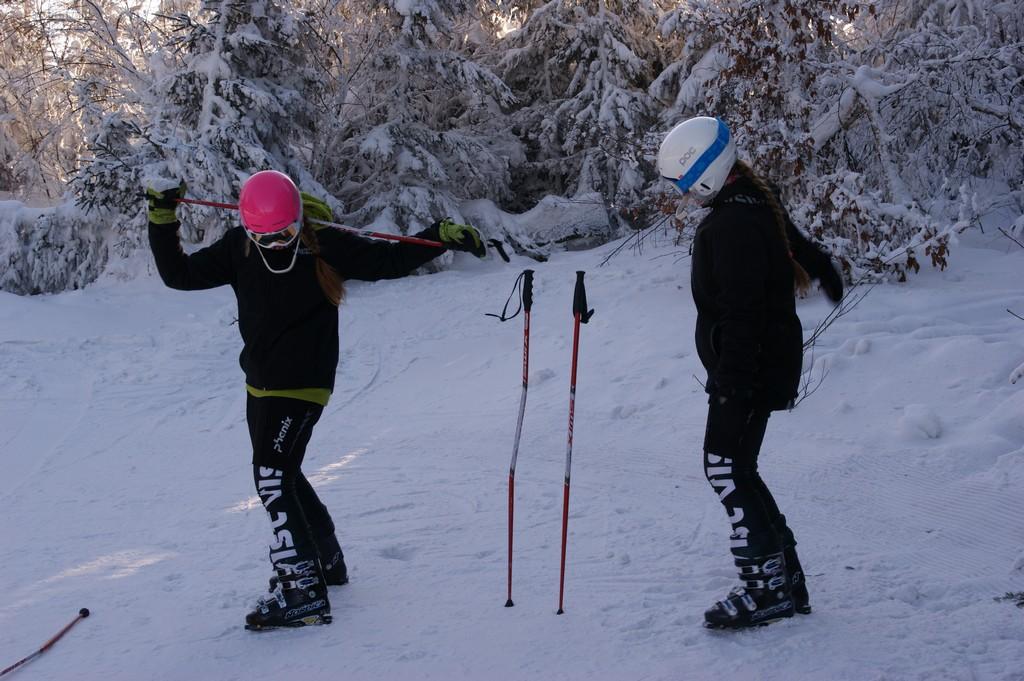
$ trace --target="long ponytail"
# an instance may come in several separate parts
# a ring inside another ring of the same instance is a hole
[[[333,305],[339,306],[345,296],[344,282],[339,273],[331,265],[321,258],[319,241],[314,230],[307,223],[302,230],[300,235],[302,242],[316,258],[316,275],[321,288],[324,294]]]
[[[811,281],[807,272],[793,257],[786,229],[786,216],[774,193],[765,180],[754,172],[750,165],[738,159],[734,166],[734,170],[753,182],[758,189],[764,196],[774,215],[779,235],[789,257],[793,268],[794,284],[797,292],[802,295],[809,290]]]

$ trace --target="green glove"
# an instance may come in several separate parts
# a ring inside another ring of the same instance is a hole
[[[161,191],[157,191],[151,187],[147,187],[146,196],[148,203],[148,216],[149,222],[159,225],[170,225],[178,222],[176,214],[177,203],[176,199],[183,197],[186,192],[187,186],[185,182],[181,181],[179,186]]]
[[[305,219],[312,219],[327,222],[332,221],[333,217],[331,209],[324,201],[310,194],[304,192],[300,192],[303,208],[303,215]],[[314,228],[321,228],[317,224]]]
[[[451,249],[469,252],[479,258],[485,257],[486,250],[478,230],[472,226],[456,223],[449,218],[445,218],[437,223],[439,238],[444,245]]]

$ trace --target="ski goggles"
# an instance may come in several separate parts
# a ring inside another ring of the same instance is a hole
[[[300,236],[302,224],[301,221],[296,221],[277,231],[266,233],[259,233],[246,230],[249,237],[255,244],[261,248],[272,250],[279,250],[287,248],[293,244]]]

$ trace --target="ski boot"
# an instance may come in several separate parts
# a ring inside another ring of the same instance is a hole
[[[806,576],[801,566],[795,547],[797,543],[784,515],[780,514],[775,522],[775,528],[782,544],[785,562],[786,572],[790,587],[791,594],[796,612],[800,614],[810,614],[812,610],[809,604],[809,598],[806,583]]]
[[[336,538],[332,534],[328,539],[318,540],[316,544],[325,581],[327,586],[338,586],[347,584],[349,580],[343,553]],[[279,580],[277,574],[269,577],[269,591],[274,593]]]
[[[343,585],[349,583],[348,575],[343,553],[338,541],[333,532],[328,537],[317,539],[316,544],[324,575],[327,585]]]
[[[799,614],[810,614],[812,609],[809,603],[809,596],[806,584],[806,579],[794,546],[790,545],[784,548],[785,568],[795,612]]]
[[[249,630],[263,630],[284,627],[297,627],[330,623],[332,618],[323,575],[316,561],[303,561],[294,565],[283,564],[278,566],[275,587],[271,593],[261,598],[253,611],[247,614],[245,628]]]
[[[780,619],[792,617],[795,612],[782,552],[752,559],[736,558],[735,563],[738,568],[742,586],[735,587],[724,600],[719,601],[705,612],[705,626],[709,628],[729,628],[734,629],[765,625]]]

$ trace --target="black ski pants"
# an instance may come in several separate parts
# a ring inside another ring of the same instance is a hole
[[[756,558],[780,552],[784,547],[794,546],[796,542],[773,496],[758,472],[758,459],[770,414],[769,410],[751,406],[741,400],[719,400],[715,395],[710,399],[704,446],[704,470],[707,478],[727,512],[732,528],[730,549],[734,557],[743,559]]]
[[[253,472],[256,489],[270,518],[273,530],[273,541],[270,547],[270,558],[274,568],[290,573],[307,561],[316,561],[318,544],[324,544],[334,538],[335,526],[326,507],[318,497],[301,470],[302,461],[315,424],[319,419],[324,407],[308,401],[281,397],[256,397],[249,395],[247,401],[247,419],[253,450]]]

